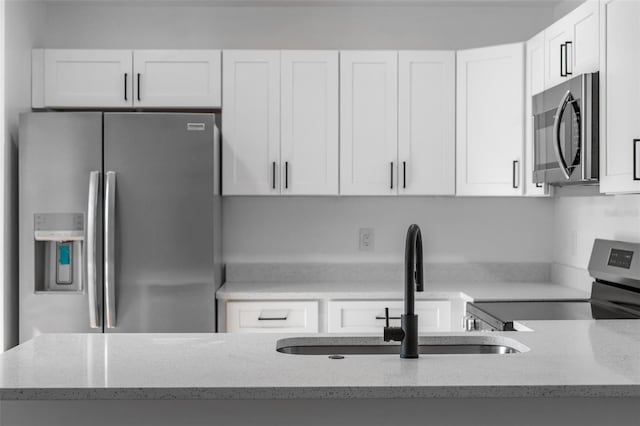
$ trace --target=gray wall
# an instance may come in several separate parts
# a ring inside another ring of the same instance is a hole
[[[175,6],[181,2],[111,2],[107,4],[77,1],[50,4],[47,8],[46,38],[44,47],[94,48],[210,48],[305,48],[356,49],[454,49],[521,41],[525,40],[552,22],[553,3],[546,1],[525,3],[528,7],[511,1],[495,7],[500,2],[491,2],[492,6],[468,6],[471,2],[450,1],[446,8],[442,6],[445,2],[437,2],[435,6],[416,7],[412,6],[384,7],[344,6],[226,7],[202,6],[204,2],[194,3],[201,6]]]
[[[1,231],[4,254],[2,261],[4,270],[0,287],[4,297],[4,305],[0,311],[3,321],[3,334],[0,338],[0,351],[17,344],[18,272],[17,245],[17,164],[18,113],[30,110],[30,74],[31,48],[42,43],[42,31],[44,27],[44,8],[39,2],[29,1],[7,0],[6,5],[6,28],[5,71],[6,75],[5,94],[5,123],[7,132],[2,145],[5,161],[1,168],[5,186],[3,190],[4,198],[3,203],[5,222]]]

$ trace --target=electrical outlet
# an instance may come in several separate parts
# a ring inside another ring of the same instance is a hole
[[[359,228],[359,251],[374,251],[374,228]]]

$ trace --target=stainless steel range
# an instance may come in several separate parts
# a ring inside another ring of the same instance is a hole
[[[467,307],[466,330],[509,331],[515,330],[514,322],[529,320],[639,319],[640,319],[640,244],[608,240],[595,239],[588,269],[593,281],[590,300],[494,302],[485,302],[469,303]]]

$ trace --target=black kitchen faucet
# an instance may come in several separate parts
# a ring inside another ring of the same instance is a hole
[[[401,315],[401,327],[389,327],[389,310],[385,307],[386,324],[384,331],[384,341],[401,341],[401,346],[400,358],[418,358],[418,316],[414,313],[415,307],[415,291],[422,292],[424,288],[423,281],[423,259],[422,240],[420,228],[416,224],[412,224],[409,228],[407,233],[405,247],[405,313]]]

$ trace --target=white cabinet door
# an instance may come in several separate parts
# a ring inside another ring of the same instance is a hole
[[[570,69],[572,76],[576,76],[580,74],[598,71],[600,54],[599,43],[599,31],[600,26],[599,17],[599,1],[590,0],[585,2],[568,15],[568,22],[569,32],[572,42],[573,51],[569,53],[572,63]]]
[[[569,78],[585,73],[598,71],[600,54],[599,41],[599,6],[597,0],[588,0],[545,30],[546,80],[545,84],[546,88],[554,86]]]
[[[134,106],[139,107],[215,108],[219,108],[221,104],[221,55],[219,50],[134,50]]]
[[[567,71],[571,72],[570,68],[570,54],[573,50],[571,45],[572,43],[571,35],[566,20],[560,20],[553,24],[544,31],[545,42],[545,65],[546,69],[545,76],[545,88],[552,87],[562,82],[568,78]]]
[[[524,166],[524,172],[523,181],[524,191],[526,196],[543,196],[549,194],[548,185],[533,183],[534,155],[534,141],[532,96],[541,92],[545,89],[544,78],[545,74],[544,37],[544,33],[540,33],[528,41],[526,45],[526,80],[525,103],[525,124],[526,128]]]
[[[600,115],[601,119],[600,138],[600,191],[607,193],[621,193],[640,192],[640,15],[640,2],[624,0],[610,0],[602,3],[601,8],[602,52],[600,83]]]
[[[391,326],[400,326],[400,316],[404,311],[404,301],[398,300],[346,301],[330,301],[328,305],[328,333],[376,333],[381,334],[385,325],[385,308],[388,306]],[[419,332],[452,331],[451,316],[451,302],[447,300],[437,301],[415,301],[415,312],[418,316],[418,322]]]
[[[283,333],[287,332],[310,333],[318,333],[318,301],[231,301],[226,303],[226,333]]]
[[[337,51],[281,51],[281,93],[282,97],[281,138],[281,152],[280,185],[282,194],[301,195],[338,195],[339,113],[339,72]]]
[[[222,120],[223,146],[223,195],[256,195],[279,194],[280,144],[280,51],[229,50],[223,52],[223,100],[224,110]]]
[[[397,137],[397,51],[345,51],[340,53],[340,190],[342,195],[396,195],[398,190]]]
[[[459,51],[457,66],[457,195],[481,195],[494,196],[522,194],[522,156],[524,144],[524,43],[506,45]]]
[[[44,54],[44,106],[54,108],[76,107],[81,108],[124,108],[132,106],[132,52],[128,50],[75,50],[45,49]]]
[[[399,194],[414,195],[455,195],[455,51],[400,51],[398,58],[399,75],[398,134],[398,182]]]

